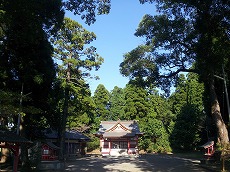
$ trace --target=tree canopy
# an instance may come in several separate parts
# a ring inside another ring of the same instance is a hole
[[[88,1],[80,0],[77,1],[73,0],[64,0],[63,4],[65,9],[72,12],[76,15],[80,15],[83,20],[85,20],[85,23],[89,25],[94,23],[96,20],[96,15],[107,14],[109,13],[111,5],[110,2],[112,0],[92,0]]]
[[[36,135],[32,131],[37,131],[49,127],[59,130],[62,152],[64,148],[64,135],[66,127],[91,134],[96,132],[101,120],[138,120],[141,130],[146,133],[140,140],[140,148],[150,152],[167,152],[176,149],[192,150],[204,140],[208,140],[210,136],[216,135],[215,130],[211,124],[205,124],[204,120],[212,118],[217,128],[217,135],[221,142],[226,144],[229,140],[226,125],[228,119],[223,117],[223,110],[227,102],[220,102],[223,98],[222,91],[224,87],[221,80],[225,79],[229,88],[230,63],[229,58],[230,53],[229,16],[229,1],[223,0],[205,0],[201,1],[175,0],[140,0],[141,3],[151,3],[156,2],[159,14],[155,16],[145,14],[134,35],[145,38],[145,42],[124,55],[124,60],[120,65],[121,74],[130,77],[130,81],[125,88],[116,87],[110,92],[100,83],[92,97],[86,78],[91,78],[90,71],[94,69],[98,70],[104,59],[96,52],[96,48],[89,44],[96,39],[96,35],[82,27],[78,22],[64,17],[65,10],[80,16],[89,26],[95,22],[97,14],[107,14],[110,9],[110,0],[94,0],[88,1],[62,0],[23,0],[19,1],[13,0],[0,2],[0,117],[0,121],[2,125],[3,118],[17,125],[16,114],[20,114],[23,131],[20,133],[28,136],[32,139],[36,139]],[[158,91],[161,86],[168,94],[171,86],[175,86],[175,92],[166,95]],[[96,148],[98,140],[94,138],[91,148]],[[207,133],[202,133],[206,127]],[[194,72],[186,75],[185,72]]]
[[[145,15],[139,25],[135,34],[136,36],[145,37],[145,44],[138,47],[125,55],[124,62],[121,63],[121,73],[125,76],[130,76],[136,79],[141,78],[147,84],[151,83],[156,83],[167,91],[174,84],[178,77],[180,72],[194,72],[199,73],[200,81],[205,83],[205,89],[209,96],[211,113],[218,129],[218,136],[223,144],[229,141],[228,137],[227,130],[221,115],[218,99],[215,89],[215,75],[222,74],[222,67],[227,70],[228,70],[230,52],[229,51],[230,42],[229,39],[229,6],[228,2],[224,0],[212,1],[206,0],[202,1],[187,1],[177,0],[173,1],[162,0],[156,1],[160,15],[155,16]],[[152,3],[152,0],[145,0],[141,3],[149,2]],[[152,64],[149,70],[149,64]],[[146,62],[142,65],[144,60]]]
[[[64,18],[65,9],[71,11],[81,16],[87,24],[91,24],[95,22],[97,14],[105,14],[109,12],[110,6],[110,1],[91,1],[53,0],[49,1],[43,0],[39,1],[33,0],[25,0],[19,1],[13,0],[11,1],[2,1],[0,5],[0,76],[1,82],[0,87],[1,93],[7,100],[1,103],[0,107],[4,107],[1,113],[13,114],[23,114],[23,118],[20,119],[24,131],[20,133],[26,136],[25,128],[28,132],[40,126],[45,127],[49,126],[48,122],[52,121],[54,125],[55,120],[47,120],[50,116],[46,114],[50,112],[55,112],[54,114],[59,115],[56,119],[62,119],[64,130],[66,123],[68,104],[70,98],[77,95],[72,93],[74,87],[76,93],[81,93],[90,96],[88,87],[83,78],[89,76],[89,73],[81,70],[85,69],[90,70],[94,68],[98,69],[103,60],[96,52],[95,47],[90,47],[85,49],[84,45],[88,44],[96,38],[95,34],[88,32],[77,23]],[[63,61],[62,68],[54,63],[53,56],[53,50],[60,48],[58,53]],[[50,101],[50,94],[54,90],[62,91],[62,93],[58,93],[57,99]],[[71,53],[72,57],[85,57],[81,60],[67,57],[66,52]],[[67,74],[66,82],[55,80],[57,75],[62,80],[65,76]],[[80,95],[77,100],[80,102],[91,102],[86,100],[87,98],[79,100]],[[61,113],[65,114],[64,118],[59,118]],[[48,106],[51,101],[53,105],[53,107]],[[17,96],[12,100],[12,94]],[[66,44],[62,44],[62,41],[66,41]],[[71,82],[75,79],[75,84]],[[61,40],[57,40],[58,36]],[[56,100],[59,98],[63,100]],[[53,46],[54,41],[56,44]],[[63,109],[60,109],[61,105]],[[11,110],[8,110],[10,106]]]

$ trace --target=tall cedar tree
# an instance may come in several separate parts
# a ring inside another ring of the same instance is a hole
[[[26,137],[26,131],[32,131],[31,128],[36,128],[38,124],[37,120],[40,120],[41,116],[41,111],[45,111],[48,107],[47,102],[47,98],[53,79],[55,76],[55,69],[52,57],[52,47],[48,41],[49,35],[54,33],[60,27],[64,14],[61,1],[57,0],[49,1],[43,0],[39,1],[33,0],[20,0],[22,1],[13,0],[11,1],[5,1],[1,2],[1,8],[4,12],[1,15],[1,25],[2,33],[1,37],[0,64],[1,81],[0,88],[3,92],[11,92],[16,95],[16,93],[22,97],[19,97],[17,102],[12,102],[22,106],[14,113],[27,114],[23,117],[21,116],[21,126],[20,134]],[[27,152],[25,147],[22,147],[22,161],[24,165],[27,160]],[[30,101],[22,101],[26,96],[30,97]]]
[[[120,119],[121,120],[125,120],[124,117],[124,108],[125,104],[124,93],[124,89],[120,88],[116,86],[115,86],[113,90],[111,91],[110,96],[110,101],[109,99],[110,105],[110,112],[111,118],[112,120],[116,120]]]
[[[170,139],[171,144],[174,149],[193,150],[200,144],[201,140],[206,142],[212,138],[207,138],[207,134],[202,135],[205,127],[209,127],[204,125],[205,117],[204,109],[203,100],[204,85],[198,82],[198,75],[190,72],[186,78],[182,73],[177,82],[175,92],[169,97],[172,107],[172,112],[176,114],[175,126],[174,127]]]
[[[147,95],[146,101],[148,105],[147,115],[143,117],[139,120],[140,126],[141,131],[145,132],[144,136],[140,138],[140,147],[145,150],[149,152],[170,152],[171,150],[169,139],[169,136],[173,127],[173,122],[175,119],[175,117],[170,110],[170,104],[167,99],[156,90],[154,89],[146,89],[148,94]]]
[[[146,116],[147,116],[148,110],[150,106],[147,100],[147,91],[144,89],[135,85],[129,84],[128,84],[124,90],[125,100],[125,104],[124,108],[125,114],[124,118],[127,120],[138,120]]]
[[[99,127],[100,120],[101,121],[111,120],[110,111],[110,104],[109,100],[110,94],[108,90],[106,89],[104,85],[100,84],[99,84],[96,89],[94,93],[93,99],[96,106],[96,120]]]

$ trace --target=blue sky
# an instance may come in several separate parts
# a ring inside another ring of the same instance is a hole
[[[111,12],[107,15],[101,15],[96,17],[97,21],[93,24],[89,26],[83,23],[85,21],[80,20],[79,16],[76,16],[68,14],[67,17],[69,17],[83,25],[88,31],[94,32],[97,36],[97,39],[91,44],[97,48],[97,52],[104,58],[104,62],[98,71],[92,73],[92,75],[96,75],[100,77],[100,80],[87,80],[93,95],[96,88],[99,84],[103,84],[109,92],[116,86],[117,86],[123,89],[128,82],[128,78],[122,76],[119,71],[119,66],[123,59],[123,55],[136,47],[144,42],[144,38],[139,38],[134,36],[135,31],[137,28],[139,23],[144,15],[147,14],[155,15],[156,13],[155,5],[147,3],[143,5],[139,3],[139,0],[111,0]]]

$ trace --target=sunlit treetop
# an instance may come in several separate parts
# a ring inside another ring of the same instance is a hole
[[[85,20],[85,23],[89,25],[94,23],[96,20],[96,15],[107,14],[109,13],[111,4],[110,5],[110,0],[87,0],[89,1],[83,0],[64,0],[63,5],[65,9],[72,12],[76,15],[80,15],[83,20]]]

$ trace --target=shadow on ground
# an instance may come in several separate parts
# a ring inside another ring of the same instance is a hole
[[[121,172],[152,172],[150,171],[159,172],[185,172],[183,171],[189,172],[193,172],[191,171],[198,172],[206,172],[211,171],[201,167],[198,160],[191,159],[172,156],[171,155],[159,154],[145,154],[147,155],[142,155],[139,157],[107,157],[93,156],[85,157],[73,160],[67,163],[67,167],[64,171],[92,171],[103,172],[107,171],[108,172],[112,171]]]

